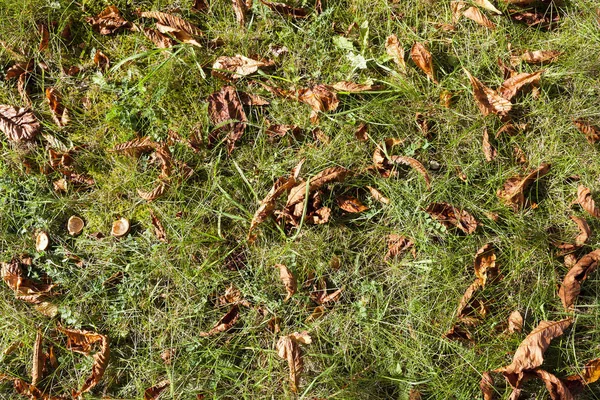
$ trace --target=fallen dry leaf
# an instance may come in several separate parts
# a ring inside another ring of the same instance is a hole
[[[158,22],[155,25],[158,31],[163,34],[167,34],[171,36],[181,43],[190,44],[203,48],[202,44],[197,41],[193,35],[182,29],[170,26],[171,25],[165,25]]]
[[[124,19],[117,7],[112,5],[108,7],[95,17],[86,17],[85,19],[92,27],[96,31],[103,35],[108,35],[116,32],[122,29],[132,29],[132,24]]]
[[[7,105],[0,105],[0,130],[4,132],[8,139],[14,142],[24,142],[33,141],[37,135],[41,130],[41,126],[40,124],[32,112],[24,108],[18,108]]]
[[[46,24],[40,23],[42,24],[38,24],[38,30],[41,36],[40,43],[38,50],[41,52],[45,51],[48,48],[50,36],[48,28]]]
[[[246,15],[248,11],[248,9],[244,0],[232,0],[232,3],[238,24],[242,27],[246,26]]]
[[[497,150],[491,145],[489,135],[486,127],[484,130],[482,142],[482,146],[484,154],[486,161],[490,162],[494,160],[497,156]]]
[[[564,379],[565,382],[570,391],[574,394],[581,392],[585,386],[597,381],[600,379],[600,358],[597,358],[586,363],[583,369],[582,373],[569,376]]]
[[[576,223],[579,230],[579,234],[575,238],[573,243],[553,243],[557,248],[561,249],[561,255],[565,255],[578,249],[586,243],[589,238],[591,234],[591,230],[585,219],[574,216],[569,217]]]
[[[513,106],[509,101],[500,95],[494,90],[487,87],[480,82],[477,78],[473,76],[465,69],[465,72],[469,78],[473,88],[473,94],[477,105],[483,115],[486,116],[492,113],[502,116],[506,116]]]
[[[576,300],[581,290],[581,283],[586,280],[588,275],[595,270],[600,259],[600,248],[599,250],[595,250],[583,256],[569,271],[563,280],[558,292],[558,295],[563,305],[567,311],[572,310]]]
[[[153,210],[151,208],[150,210],[150,214],[155,233],[155,235],[159,241],[166,242],[168,242],[166,235],[166,232],[161,222],[155,214]]]
[[[212,75],[227,80],[236,80],[242,77],[254,74],[260,68],[271,66],[274,65],[270,62],[266,62],[252,59],[239,54],[233,57],[225,56],[218,57],[215,61],[212,67]]]
[[[347,195],[342,195],[344,196],[339,196],[336,200],[338,207],[347,212],[352,213],[361,213],[369,209],[368,207],[363,204],[360,200],[355,197]]]
[[[520,175],[509,178],[504,184],[503,188],[498,190],[497,195],[503,202],[513,208],[515,211],[525,206],[526,201],[525,200],[524,192],[530,184],[547,174],[550,169],[550,164],[545,163],[525,176]]]
[[[509,315],[508,320],[508,327],[507,329],[509,333],[521,332],[523,327],[523,322],[524,322],[523,318],[521,314],[518,310],[515,310]]]
[[[385,197],[380,191],[370,186],[366,186],[370,193],[373,198],[381,203],[386,205],[390,204],[390,202],[389,198]]]
[[[15,294],[16,298],[32,304],[37,304],[41,303],[54,295],[51,291],[56,285],[45,283],[37,283],[25,276],[24,265],[21,261],[15,258],[8,263],[0,263],[1,268],[0,273],[4,281]]]
[[[600,212],[595,206],[595,202],[592,197],[590,189],[582,185],[578,185],[577,198],[575,202],[581,206],[587,213],[596,218],[600,218]]]
[[[195,12],[204,12],[208,10],[209,8],[209,4],[208,0],[194,0],[194,2],[190,9],[190,11]]]
[[[394,34],[387,37],[385,46],[386,52],[394,61],[399,68],[402,73],[406,73],[405,53],[404,50],[400,44],[398,39],[396,35]]]
[[[435,78],[433,64],[433,60],[431,54],[423,44],[419,42],[415,42],[411,49],[411,57],[415,63],[434,83],[439,83]]]
[[[456,208],[450,204],[443,202],[438,203],[431,203],[425,211],[442,224],[448,228],[452,228],[455,227],[466,234],[471,234],[476,230],[478,223],[476,219],[470,214],[467,211]]]
[[[141,12],[140,16],[145,18],[149,18],[156,19],[160,25],[169,27],[186,33],[193,36],[202,36],[203,32],[197,27],[185,20],[177,16],[170,14],[161,12],[153,11],[148,12]]]
[[[93,60],[97,67],[102,71],[106,71],[110,66],[110,60],[104,53],[97,49]]]
[[[163,34],[156,29],[148,28],[144,28],[143,31],[144,35],[159,48],[168,48],[172,47],[175,43],[171,38]]]
[[[450,2],[452,14],[452,24],[455,24],[462,18],[464,9],[469,5],[466,2],[462,1],[452,1]]]
[[[310,106],[312,110],[310,118],[312,123],[317,123],[319,118],[319,112],[334,111],[339,106],[339,100],[337,95],[329,85],[319,84],[308,88],[303,88],[296,91],[296,98],[300,101]]]
[[[207,337],[215,335],[222,332],[225,332],[232,328],[239,318],[239,309],[238,305],[234,305],[216,324],[212,329],[207,332],[201,332],[198,334],[202,337]]]
[[[431,188],[431,181],[430,177],[425,168],[419,161],[411,157],[405,156],[394,155],[389,158],[394,163],[407,165],[419,172],[424,179],[426,183],[428,190],[432,189]]]
[[[498,277],[500,273],[496,264],[496,258],[494,245],[491,243],[487,243],[477,251],[474,262],[474,269],[476,277],[481,281],[483,288],[489,282],[495,281]]]
[[[235,89],[231,86],[225,86],[218,92],[211,94],[208,98],[208,110],[210,119],[212,124],[218,126],[209,134],[209,143],[213,144],[221,134],[227,134],[226,140],[228,153],[231,154],[234,148],[236,143],[242,136],[246,126],[247,118],[239,99]],[[231,121],[227,123],[224,122]]]
[[[547,389],[552,400],[575,400],[569,389],[564,381],[558,378],[554,375],[546,371],[541,369],[536,369],[532,373],[543,381]]]
[[[541,64],[554,62],[562,54],[560,51],[550,50],[538,50],[534,51],[527,51],[519,57],[521,60],[529,64]]]
[[[585,121],[581,119],[576,119],[572,121],[579,131],[584,134],[589,143],[593,144],[598,142],[600,139],[600,128]]]
[[[308,17],[309,13],[307,9],[293,7],[283,3],[272,2],[265,0],[260,0],[262,4],[268,7],[275,12],[285,16],[289,16],[295,18],[304,18]]]
[[[332,85],[332,88],[340,92],[358,93],[362,92],[366,92],[374,90],[378,90],[380,87],[369,83],[361,84],[349,81],[340,81]]]
[[[297,288],[297,283],[295,278],[291,271],[283,264],[276,264],[274,267],[279,269],[280,278],[285,287],[287,294],[284,300],[285,301],[289,300],[296,292]]]
[[[61,97],[57,90],[50,87],[46,89],[46,98],[48,101],[50,108],[52,112],[52,116],[57,125],[61,127],[65,126],[70,120],[69,114],[67,109],[62,105],[61,101]]]
[[[326,184],[333,182],[342,182],[347,176],[351,174],[351,171],[341,167],[331,167],[320,172],[307,181],[294,186],[289,193],[286,208],[290,208],[304,201],[307,187],[308,184],[308,193],[310,194]]]
[[[166,191],[168,187],[167,183],[163,181],[159,181],[157,185],[150,191],[146,192],[139,189],[137,189],[137,192],[140,197],[145,200],[149,202],[150,202],[162,196]]]
[[[544,353],[549,346],[552,340],[562,335],[565,331],[573,322],[571,318],[567,318],[559,321],[541,321],[537,327],[527,336],[519,346],[514,355],[512,363],[510,365],[500,368],[495,371],[503,374],[512,387],[518,387],[526,372],[542,366]]]
[[[498,90],[502,97],[509,101],[520,91],[529,85],[538,87],[541,75],[546,71],[542,70],[533,73],[521,73],[514,76],[504,81],[501,86]]]
[[[475,4],[476,4],[481,7],[496,14],[500,15],[503,13],[497,9],[489,0],[474,0]]]
[[[368,125],[364,123],[361,123],[356,129],[354,133],[356,139],[361,142],[365,142],[369,140],[368,131]]]
[[[292,392],[297,393],[304,365],[303,360],[303,355],[299,344],[308,344],[312,343],[312,339],[308,333],[305,331],[301,333],[295,332],[289,335],[280,337],[276,345],[278,356],[288,361],[290,385]]]
[[[42,333],[39,329],[36,335],[36,339],[34,345],[31,376],[32,378],[32,385],[37,387],[43,376],[43,371],[46,361],[46,357],[43,351],[42,347],[43,339]]]
[[[383,261],[388,261],[393,258],[401,256],[412,247],[413,247],[414,243],[409,239],[403,236],[395,234],[390,234],[387,239],[388,249]]]
[[[490,373],[486,371],[482,374],[482,378],[480,382],[480,389],[482,393],[484,400],[493,400],[494,396],[494,382],[493,378]]]
[[[476,7],[470,7],[463,11],[462,15],[469,19],[473,20],[473,21],[482,26],[486,27],[490,29],[495,29],[495,24],[487,17]]]
[[[508,9],[509,17],[515,21],[523,23],[530,27],[548,30],[554,29],[557,27],[560,20],[560,15],[557,11],[550,12],[546,10],[538,11],[536,9],[521,11],[522,10]]]
[[[144,391],[144,400],[154,400],[158,399],[160,395],[165,389],[169,387],[170,383],[170,381],[168,380],[164,380],[149,388]]]

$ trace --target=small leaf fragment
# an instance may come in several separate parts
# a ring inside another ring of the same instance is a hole
[[[355,197],[347,195],[343,195],[336,199],[338,206],[343,210],[350,213],[361,213],[369,209],[363,204],[360,200]]]
[[[125,28],[128,29],[132,28],[132,24],[124,19],[117,7],[112,5],[108,7],[95,17],[88,17],[84,19],[90,24],[94,30],[98,32],[102,35],[109,35]]]
[[[383,261],[388,261],[393,258],[395,258],[402,255],[411,248],[413,247],[414,243],[409,239],[403,236],[396,234],[390,234],[387,239],[388,249]]]
[[[151,387],[146,389],[144,392],[144,400],[154,400],[158,399],[160,395],[165,389],[169,387],[170,383],[170,381],[168,380],[164,380]]]
[[[577,128],[580,132],[584,134],[588,142],[592,144],[597,143],[600,139],[600,128],[585,121],[581,119],[573,119],[573,123]]]
[[[528,64],[541,64],[554,62],[562,54],[560,51],[552,50],[538,50],[534,51],[527,51],[520,56],[520,59]]]
[[[280,278],[285,287],[287,294],[284,300],[285,301],[289,300],[295,293],[297,289],[297,283],[295,278],[291,271],[283,264],[276,264],[274,267],[279,269]]]
[[[495,29],[495,24],[481,12],[478,8],[474,7],[469,7],[462,13],[465,17],[472,20],[478,24],[482,26],[486,27],[490,29]]]
[[[506,204],[513,208],[515,211],[525,206],[526,201],[525,200],[524,192],[530,184],[547,174],[550,169],[550,164],[544,163],[536,169],[524,176],[519,175],[509,178],[504,184],[503,188],[497,191],[497,196]]]
[[[61,100],[61,96],[55,88],[50,87],[46,89],[46,97],[48,101],[50,108],[52,112],[52,116],[57,125],[61,127],[65,126],[70,120],[69,114],[67,109],[62,105]]]
[[[300,19],[308,17],[309,14],[307,10],[303,8],[296,8],[288,5],[284,3],[273,2],[265,0],[260,0],[262,4],[268,7],[275,12],[285,16],[289,16],[295,18],[300,18]]]
[[[235,304],[215,325],[212,329],[207,332],[200,332],[199,336],[203,337],[207,337],[215,335],[219,333],[225,332],[232,328],[239,318],[239,307]]]
[[[235,89],[231,86],[225,86],[219,91],[208,96],[208,110],[210,119],[212,124],[218,127],[211,132],[209,138],[210,144],[213,144],[221,134],[226,134],[227,151],[230,154],[235,147],[236,142],[240,139],[244,132],[246,126],[247,118]],[[228,121],[232,122],[226,123]]]
[[[507,329],[509,333],[521,332],[523,327],[523,322],[524,322],[523,318],[521,314],[518,310],[515,310],[509,315],[508,320],[508,327]]]
[[[216,59],[212,67],[212,75],[221,78],[231,80],[236,80],[242,77],[256,73],[259,68],[267,67],[273,65],[272,63],[252,59],[239,54],[233,57],[227,56],[221,56]]]
[[[442,202],[438,203],[431,203],[425,211],[430,214],[433,218],[437,219],[440,223],[449,228],[453,228],[454,227],[466,234],[470,234],[474,232],[479,224],[475,218],[465,210],[457,208],[448,203]]]
[[[482,146],[484,154],[486,161],[490,162],[494,160],[497,156],[497,150],[491,145],[489,135],[487,129],[488,128],[484,129],[484,130],[482,142]]]

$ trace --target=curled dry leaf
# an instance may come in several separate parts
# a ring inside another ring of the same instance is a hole
[[[585,121],[581,119],[576,119],[572,122],[577,128],[580,132],[584,134],[589,143],[593,144],[598,142],[600,139],[600,128]]]
[[[45,365],[46,359],[45,355],[42,348],[43,338],[42,333],[39,329],[36,335],[36,339],[34,345],[31,376],[32,378],[32,385],[37,386],[40,381],[43,377],[43,370]]]
[[[475,4],[476,4],[481,7],[496,14],[500,15],[503,13],[497,9],[489,0],[474,0]]]
[[[369,140],[368,131],[368,125],[364,123],[361,123],[356,129],[354,133],[356,139],[361,142],[365,142]]]
[[[308,333],[305,331],[301,333],[295,332],[289,335],[280,337],[276,346],[279,357],[280,357],[288,361],[290,385],[291,389],[294,393],[297,393],[304,365],[303,360],[303,355],[299,344],[309,344],[313,341]]]
[[[50,37],[48,28],[46,24],[40,23],[42,24],[38,24],[38,30],[40,34],[41,38],[40,43],[38,50],[41,52],[45,51],[48,47]]]
[[[567,318],[559,321],[541,321],[537,327],[527,336],[519,346],[515,353],[511,364],[495,371],[503,374],[510,384],[514,387],[518,387],[526,372],[542,366],[544,353],[549,346],[552,340],[562,335],[565,331],[573,322],[571,318]]]
[[[218,92],[211,94],[208,98],[208,110],[211,123],[219,126],[212,131],[209,137],[209,143],[213,144],[221,134],[227,134],[226,140],[228,153],[231,153],[235,147],[236,142],[241,138],[245,129],[247,120],[246,116],[235,89],[231,86],[225,86]]]
[[[600,379],[600,358],[597,358],[586,363],[581,373],[569,376],[564,379],[565,382],[571,393],[575,394],[581,392],[585,386],[597,381]]]
[[[153,210],[150,210],[150,212],[152,223],[153,226],[155,231],[155,235],[159,241],[166,242],[168,241],[166,236],[166,232],[160,220],[155,214]]]
[[[476,277],[480,280],[483,288],[489,282],[494,282],[499,277],[500,273],[496,264],[496,258],[494,245],[491,243],[487,243],[477,251],[474,262],[474,269]]]
[[[503,202],[510,206],[515,210],[522,208],[525,204],[525,199],[524,192],[530,184],[548,173],[550,169],[550,164],[545,163],[525,176],[520,175],[509,178],[504,184],[503,188],[498,190],[497,195]]]
[[[483,115],[486,116],[492,113],[502,116],[506,116],[513,106],[509,101],[500,95],[494,90],[487,87],[480,82],[477,78],[473,76],[465,69],[465,72],[469,78],[473,89],[473,95],[477,105]]]
[[[544,383],[552,400],[575,400],[567,385],[564,381],[558,378],[554,375],[542,369],[537,369],[533,371],[532,370],[532,374],[542,380]]]
[[[387,54],[391,57],[399,68],[401,72],[406,73],[405,53],[404,50],[395,34],[393,34],[387,37],[385,46]]]
[[[590,273],[595,270],[600,259],[600,249],[591,252],[582,257],[569,271],[565,277],[558,292],[558,295],[565,309],[568,311],[573,309],[576,300],[581,290],[581,285],[583,281],[585,281]]]
[[[452,24],[456,24],[461,18],[463,16],[463,12],[466,7],[468,7],[467,3],[463,1],[452,1],[450,2],[452,14]]]
[[[245,26],[246,22],[246,15],[248,11],[248,8],[244,0],[232,0],[232,3],[238,24],[243,27]]]
[[[202,337],[207,337],[215,335],[222,332],[225,332],[232,328],[239,318],[239,309],[238,305],[234,305],[216,324],[212,329],[207,332],[201,332],[198,334]]]
[[[374,90],[378,90],[380,87],[369,83],[361,84],[353,82],[347,81],[340,81],[332,85],[332,88],[340,92],[358,93],[362,92],[366,92]]]
[[[521,60],[529,64],[539,64],[550,63],[556,61],[558,57],[562,54],[560,51],[550,50],[538,50],[534,51],[527,51],[519,57]]]
[[[203,47],[191,34],[186,31],[179,28],[176,28],[169,25],[164,25],[158,22],[157,21],[156,27],[159,32],[163,34],[167,34],[173,37],[178,41],[182,43],[188,44],[192,44],[199,47]]]
[[[494,160],[497,156],[497,150],[491,145],[489,135],[486,127],[484,130],[482,142],[482,146],[484,154],[486,161],[490,162]]]
[[[430,177],[425,168],[419,161],[411,157],[405,156],[394,155],[390,158],[393,163],[407,165],[419,172],[424,179],[429,190],[431,189],[431,181]]]
[[[296,91],[296,96],[297,100],[309,105],[312,110],[310,118],[312,123],[317,123],[319,118],[318,112],[335,111],[340,103],[337,95],[329,85],[319,84],[308,88],[303,88]]]
[[[352,213],[361,213],[369,209],[368,207],[363,204],[360,200],[355,197],[347,195],[342,195],[344,196],[339,196],[336,200],[339,208],[347,212]]]
[[[158,399],[160,395],[165,389],[169,387],[170,383],[170,381],[168,380],[164,380],[149,388],[144,391],[144,400],[154,400]]]
[[[1,275],[3,280],[14,293],[16,298],[29,303],[36,304],[42,303],[54,294],[51,292],[55,285],[46,283],[38,283],[26,277],[23,268],[23,263],[16,259],[14,259],[8,263],[1,263]]]
[[[532,73],[521,73],[514,76],[504,81],[498,91],[502,97],[509,101],[520,91],[527,87],[532,86],[539,86],[540,79],[541,75],[546,71],[542,70]]]
[[[380,191],[370,186],[366,186],[370,193],[373,198],[381,203],[386,205],[390,204],[390,202],[389,198],[385,197]]]
[[[467,211],[459,209],[445,202],[438,203],[432,203],[424,210],[446,227],[451,228],[455,227],[466,234],[471,234],[476,230],[478,223],[476,219],[470,214]]]
[[[265,0],[260,0],[262,4],[268,7],[275,12],[285,16],[289,16],[295,18],[304,18],[308,17],[309,13],[306,9],[302,8],[298,8],[292,7],[284,3],[272,2]]]
[[[90,24],[94,30],[98,32],[102,35],[108,35],[116,32],[124,28],[128,29],[132,28],[132,24],[124,19],[117,7],[112,5],[108,7],[95,17],[88,17],[84,19]]]
[[[493,378],[490,373],[486,371],[482,374],[482,378],[480,382],[480,389],[482,393],[484,400],[493,400],[494,396],[494,382]]]
[[[126,235],[129,231],[130,227],[129,219],[123,217],[118,220],[114,221],[112,226],[111,233],[113,236],[118,237],[122,237]]]
[[[106,71],[110,66],[110,59],[102,52],[98,50],[97,50],[94,56],[93,60],[97,67],[102,71]]]
[[[236,80],[241,77],[251,75],[258,71],[259,68],[267,67],[273,65],[271,62],[266,62],[252,59],[239,54],[233,57],[225,56],[218,57],[215,61],[212,67],[212,75],[227,80]]]
[[[285,287],[287,294],[284,300],[285,301],[289,300],[296,292],[297,288],[297,283],[295,278],[291,271],[283,264],[276,264],[274,267],[279,269],[280,278]]]
[[[155,44],[159,48],[168,48],[172,47],[175,43],[171,38],[165,35],[156,29],[148,28],[144,28],[143,31],[145,37]]]
[[[390,234],[387,239],[388,249],[383,261],[388,261],[393,258],[395,258],[402,255],[411,248],[413,247],[414,243],[409,239],[403,236],[395,234]]]
[[[545,10],[537,11],[534,7],[534,9],[524,11],[512,9],[508,10],[510,18],[515,21],[523,23],[530,27],[548,30],[554,29],[557,27],[560,20],[560,14],[557,12],[549,12]]]
[[[487,17],[476,7],[470,7],[461,13],[465,16],[465,17],[472,20],[478,24],[482,26],[486,27],[490,29],[495,29],[495,24]]]
[[[590,189],[580,184],[577,191],[577,198],[575,202],[581,206],[587,213],[596,218],[600,218],[600,211],[595,208],[595,202],[592,197]]]
[[[152,11],[148,12],[141,12],[140,17],[156,19],[160,25],[169,27],[178,30],[182,31],[190,35],[197,36],[202,36],[202,31],[197,27],[185,20],[177,16],[161,12]]]
[[[411,57],[415,63],[434,83],[439,83],[435,78],[433,63],[433,60],[431,54],[423,44],[419,42],[415,42],[411,49]]]
[[[149,202],[150,202],[162,196],[166,191],[168,187],[167,183],[163,181],[159,181],[157,185],[150,191],[146,192],[139,189],[137,191],[138,195],[143,199]]]
[[[591,230],[585,219],[574,216],[569,217],[576,223],[579,230],[579,234],[575,238],[573,243],[553,243],[557,248],[561,249],[561,255],[564,254],[575,251],[585,244],[589,238],[591,234]]]
[[[57,125],[61,127],[65,126],[70,120],[69,114],[67,109],[62,105],[61,101],[61,97],[57,90],[53,88],[46,88],[46,97],[48,101],[50,108],[52,112],[52,116]]]
[[[507,329],[509,333],[521,332],[523,327],[523,322],[524,322],[523,318],[521,314],[518,310],[515,310],[509,315],[508,320],[508,327]]]
[[[32,112],[24,108],[18,108],[7,105],[0,105],[0,130],[4,132],[8,139],[14,142],[24,142],[33,141],[37,135],[41,130],[40,124]]]
[[[310,179],[295,186],[289,192],[286,208],[290,208],[304,201],[307,190],[307,184],[308,186],[308,194],[312,193],[326,184],[333,182],[342,182],[347,176],[351,174],[351,171],[341,167],[331,167],[320,172]]]

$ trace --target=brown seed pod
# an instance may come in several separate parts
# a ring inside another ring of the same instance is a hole
[[[129,220],[123,217],[118,220],[113,222],[111,233],[113,236],[118,237],[123,237],[129,232],[130,226]]]
[[[83,230],[85,224],[83,220],[79,217],[74,215],[69,218],[67,226],[69,234],[73,236],[79,235]]]
[[[37,234],[36,239],[36,250],[39,251],[46,251],[49,246],[49,242],[50,242],[48,234],[44,231],[41,231]]]

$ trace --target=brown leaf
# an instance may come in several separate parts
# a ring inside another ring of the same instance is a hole
[[[346,81],[340,81],[332,85],[332,88],[340,92],[358,93],[362,92],[366,92],[374,90],[378,90],[380,87],[369,83],[363,84],[359,84],[354,82]]]
[[[24,266],[22,262],[17,259],[13,259],[10,263],[1,263],[1,268],[0,273],[4,281],[15,294],[16,298],[32,304],[37,304],[41,303],[55,294],[51,292],[55,285],[43,283],[37,283],[26,277],[23,268]]]
[[[279,357],[280,357],[288,361],[290,385],[292,392],[297,393],[301,375],[304,367],[302,351],[299,344],[310,344],[312,340],[308,333],[305,331],[299,334],[295,332],[289,335],[280,337],[276,346]]]
[[[403,48],[401,47],[398,39],[396,35],[394,34],[387,37],[385,46],[387,54],[392,58],[399,68],[402,73],[406,73],[405,53]]]
[[[70,120],[69,114],[67,109],[62,105],[61,100],[61,96],[55,88],[48,87],[46,90],[46,97],[48,101],[50,108],[52,112],[52,116],[57,125],[61,127],[65,126]]]
[[[387,239],[388,249],[383,261],[389,261],[389,260],[398,256],[402,256],[408,250],[413,247],[414,243],[409,239],[403,236],[395,234],[390,234]]]
[[[598,142],[600,139],[600,128],[585,121],[580,119],[572,121],[579,131],[584,134],[589,143],[593,144]]]
[[[490,373],[486,371],[482,374],[482,378],[480,382],[480,389],[482,392],[484,400],[493,400],[494,396],[494,381]]]
[[[452,104],[453,95],[450,91],[444,90],[440,95],[440,105],[446,108],[450,108]]]
[[[265,0],[260,0],[262,4],[266,5],[268,7],[272,10],[284,16],[289,16],[295,18],[304,18],[308,17],[309,13],[307,9],[301,8],[295,8],[283,3],[272,2]]]
[[[425,211],[445,226],[449,228],[455,227],[466,234],[471,234],[476,230],[478,223],[476,219],[470,214],[467,211],[459,209],[445,202],[441,202],[439,203],[431,203]]]
[[[48,48],[49,41],[50,37],[47,25],[42,23],[43,24],[38,24],[38,30],[40,34],[41,38],[40,43],[38,50],[42,52]]]
[[[239,98],[242,104],[248,106],[263,106],[268,105],[271,103],[270,102],[263,98],[257,95],[249,93],[243,92],[238,92]]]
[[[299,203],[304,201],[306,192],[307,184],[309,194],[320,188],[326,184],[333,182],[341,182],[352,172],[342,167],[332,167],[324,170],[312,177],[309,181],[301,183],[293,187],[289,193],[286,208],[290,208]]]
[[[227,80],[236,80],[242,77],[253,74],[260,68],[272,66],[272,62],[266,62],[252,59],[239,54],[233,57],[223,56],[217,58],[212,67],[212,75]]]
[[[153,11],[148,12],[141,12],[140,17],[156,19],[160,25],[169,27],[186,33],[193,36],[202,36],[203,34],[199,28],[185,20],[177,16],[170,14],[161,12]]]
[[[102,52],[100,50],[96,50],[96,52],[94,56],[94,62],[98,68],[102,71],[106,71],[110,66],[110,61],[108,57]]]
[[[241,138],[245,129],[247,120],[246,115],[240,102],[235,89],[231,86],[225,86],[218,92],[211,94],[208,98],[208,109],[210,120],[213,125],[221,125],[212,131],[209,137],[210,144],[214,143],[219,135],[223,134],[227,134],[226,142],[229,155],[233,150],[237,141]],[[224,122],[231,121],[227,123]]]
[[[533,73],[521,73],[514,76],[504,81],[501,86],[498,90],[502,97],[509,101],[520,91],[529,85],[535,86],[539,85],[540,78],[544,71],[545,70],[541,70]]]
[[[390,158],[393,163],[408,165],[414,169],[422,175],[426,183],[428,189],[431,190],[431,180],[424,166],[417,160],[411,157],[394,155]]]
[[[152,151],[158,147],[158,143],[149,138],[145,136],[138,138],[116,145],[113,149],[114,152],[121,152],[131,156],[138,156],[143,153],[147,153]]]
[[[455,324],[452,328],[443,335],[443,337],[449,340],[457,340],[462,342],[473,343],[473,338],[469,331],[463,327],[457,324]]]
[[[319,112],[334,111],[339,106],[339,100],[337,95],[329,85],[319,84],[308,88],[303,88],[296,91],[296,98],[300,101],[308,105],[312,108],[311,117],[311,122],[316,123],[318,122]]]
[[[525,206],[525,201],[524,190],[532,183],[549,172],[550,168],[550,164],[545,163],[525,176],[520,176],[520,175],[509,178],[504,184],[503,188],[498,190],[497,195],[503,202],[512,207],[515,211]]]
[[[208,0],[194,0],[194,2],[190,9],[190,11],[195,12],[199,12],[199,13],[207,11],[209,8],[209,4]]]
[[[558,292],[558,295],[563,305],[567,311],[572,310],[576,300],[581,290],[581,283],[586,280],[589,273],[595,270],[600,259],[600,250],[594,250],[581,258],[569,271],[565,277]]]
[[[24,142],[33,141],[37,135],[41,130],[41,126],[40,124],[32,112],[24,108],[18,108],[7,105],[0,105],[0,130],[4,132],[9,140],[16,142]]]
[[[493,244],[488,243],[477,251],[474,263],[474,269],[476,277],[481,281],[483,288],[489,282],[495,281],[500,274],[495,262],[496,260],[495,250]]]
[[[486,161],[490,162],[494,160],[497,156],[497,151],[492,145],[490,142],[489,135],[487,129],[485,127],[483,135],[482,146],[484,154]]]
[[[551,63],[555,61],[563,52],[552,50],[538,50],[534,51],[527,51],[519,57],[521,60],[529,64],[538,64]]]
[[[232,0],[232,3],[238,24],[243,27],[246,25],[246,15],[248,10],[244,1],[245,0]]]
[[[592,216],[600,219],[600,211],[596,209],[594,200],[593,200],[590,189],[580,184],[577,191],[577,198],[575,203],[579,204],[582,208]]]
[[[557,247],[562,250],[562,254],[574,251],[578,249],[586,243],[589,238],[591,234],[591,230],[585,219],[574,216],[569,217],[576,223],[579,230],[579,234],[575,238],[573,243],[552,243]]]
[[[285,301],[289,300],[296,292],[297,288],[297,283],[295,278],[291,271],[283,264],[276,264],[274,267],[279,269],[280,278],[285,287],[287,294],[284,300]]]
[[[144,28],[143,31],[144,35],[159,48],[168,48],[172,47],[175,43],[171,38],[163,34],[156,29],[148,28]]]
[[[225,332],[232,328],[239,318],[239,307],[235,304],[216,324],[210,331],[206,332],[201,332],[198,334],[202,337],[207,337],[215,335],[222,332]]]
[[[103,35],[108,35],[116,32],[124,28],[128,29],[132,28],[132,24],[124,19],[121,15],[117,7],[111,5],[108,7],[95,17],[88,17],[84,19],[91,25],[93,29]]]
[[[452,14],[452,24],[456,24],[461,18],[465,9],[468,5],[466,2],[462,1],[452,1],[450,2]]]
[[[564,379],[565,382],[570,391],[574,394],[581,392],[584,388],[584,386],[597,381],[600,379],[600,358],[597,358],[586,363],[583,369],[582,373],[569,376]]]
[[[152,222],[153,227],[154,225],[155,235],[158,240],[164,242],[168,242],[167,238],[166,237],[166,232],[161,222],[155,214],[153,210],[151,208],[150,210],[150,214]]]
[[[570,317],[559,321],[541,321],[537,327],[527,336],[519,346],[514,355],[512,363],[495,371],[503,374],[513,387],[518,387],[520,382],[523,378],[524,372],[532,370],[542,365],[543,361],[543,355],[552,340],[562,335],[567,328],[570,327],[573,321]]]
[[[552,400],[574,400],[573,396],[565,383],[554,375],[542,369],[538,369],[532,372],[543,381],[547,389]]]
[[[354,133],[356,139],[361,142],[365,142],[369,140],[368,131],[368,125],[364,123],[361,123],[356,129]]]
[[[415,42],[411,49],[411,57],[415,63],[434,83],[438,83],[434,76],[433,61],[431,54],[424,45],[419,42]]]
[[[148,192],[143,191],[139,189],[137,191],[138,195],[143,199],[149,202],[154,200],[158,198],[163,195],[168,187],[168,186],[165,182],[161,181],[160,180],[155,188]]]
[[[158,399],[160,395],[165,389],[169,387],[170,383],[170,381],[168,380],[164,380],[151,387],[146,389],[144,393],[144,400],[154,400]]]
[[[386,197],[378,190],[370,186],[366,186],[370,193],[373,198],[381,203],[386,205],[390,204],[390,200]]]
[[[181,43],[190,44],[203,48],[202,44],[199,43],[191,34],[184,30],[167,25],[164,25],[158,22],[155,24],[158,31],[163,34],[167,34],[171,36]]]
[[[523,23],[530,27],[532,27],[546,30],[550,30],[556,28],[560,19],[560,15],[557,11],[549,12],[545,10],[541,11],[537,11],[536,9],[523,11],[511,9],[509,9],[509,17],[515,21]]]
[[[43,339],[42,332],[38,329],[36,336],[34,347],[31,376],[32,376],[32,385],[37,387],[43,376],[43,372],[46,360],[46,358],[42,348]]]
[[[465,69],[465,72],[469,78],[473,88],[473,94],[477,105],[483,115],[486,116],[492,113],[502,116],[506,116],[512,107],[512,103],[501,96],[494,90],[487,87],[480,82],[477,78],[473,76]]]
[[[521,314],[518,310],[515,310],[509,315],[508,320],[508,327],[507,329],[509,333],[521,332],[523,327],[523,322],[524,322],[523,318]]]
[[[515,124],[511,122],[507,122],[498,130],[495,136],[497,138],[504,133],[508,134],[509,136],[513,136],[527,128],[527,124]]]
[[[336,200],[339,208],[347,212],[352,213],[361,213],[369,209],[368,207],[363,204],[360,200],[352,196],[346,195],[342,195],[344,196],[339,196]]]
[[[496,14],[500,15],[503,13],[497,9],[489,0],[474,0],[475,4],[476,4],[481,7]]]
[[[465,17],[472,20],[478,24],[482,26],[486,27],[490,29],[495,29],[495,24],[486,17],[478,8],[474,7],[469,7],[462,13]]]

